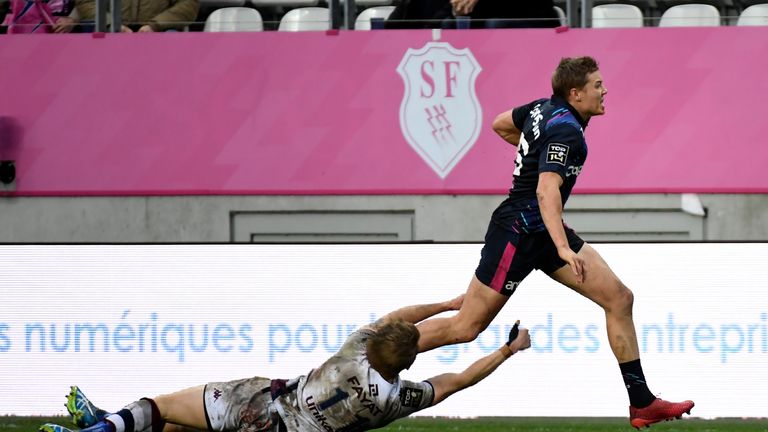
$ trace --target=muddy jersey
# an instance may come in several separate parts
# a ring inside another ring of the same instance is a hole
[[[587,123],[571,105],[559,97],[553,96],[549,99],[540,99],[512,110],[512,119],[516,127],[522,132],[518,148],[513,177],[513,184],[508,197],[494,212],[493,220],[504,227],[520,233],[537,232],[547,229],[542,219],[536,194],[539,174],[543,172],[554,172],[560,175],[563,180],[560,190],[563,206],[567,200],[584,165],[587,155],[587,146],[584,133]]]
[[[297,389],[276,399],[275,405],[289,431],[352,432],[382,427],[393,421],[430,406],[433,399],[433,388],[429,382],[410,382],[399,378],[393,383],[386,382],[369,364],[366,355],[366,340],[374,331],[369,327],[363,327],[352,334],[336,354],[306,376],[300,376]]]

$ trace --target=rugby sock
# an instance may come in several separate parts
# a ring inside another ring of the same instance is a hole
[[[144,398],[136,402],[131,403],[117,413],[108,415],[104,420],[98,424],[93,426],[94,429],[89,428],[84,430],[90,432],[161,432],[163,428],[164,424],[158,408],[153,400]]]
[[[619,364],[622,375],[629,397],[631,405],[636,408],[643,408],[649,405],[656,399],[647,386],[641,364],[639,359]]]

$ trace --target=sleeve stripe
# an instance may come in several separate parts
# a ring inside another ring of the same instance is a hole
[[[429,385],[432,391],[431,390],[431,395],[430,400],[428,406],[432,406],[434,400],[435,392],[434,387],[430,381],[427,380],[423,381],[423,382]]]

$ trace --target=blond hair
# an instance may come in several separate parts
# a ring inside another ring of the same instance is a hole
[[[401,320],[394,320],[379,326],[374,334],[367,339],[366,346],[367,355],[371,366],[384,376],[395,376],[412,365],[418,352],[419,332],[414,324]]]

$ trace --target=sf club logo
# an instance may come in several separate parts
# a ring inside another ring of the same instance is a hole
[[[419,49],[408,49],[397,69],[405,84],[405,90],[399,113],[401,130],[408,143],[441,178],[445,178],[454,167],[471,148],[477,140],[482,122],[482,111],[475,92],[475,82],[481,68],[468,48],[459,50],[453,47],[449,43],[432,41]]]

